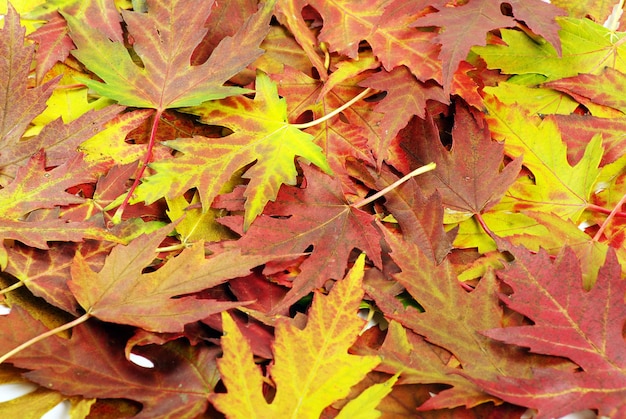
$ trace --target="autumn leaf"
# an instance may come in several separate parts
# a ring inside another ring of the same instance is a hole
[[[610,67],[606,67],[598,74],[581,74],[577,76],[545,83],[544,86],[564,92],[578,98],[585,98],[584,102],[598,104],[611,107],[619,110],[623,113],[626,112],[626,103],[624,102],[625,78],[623,73]]]
[[[626,72],[626,63],[621,57],[626,53],[621,39],[626,35],[622,32],[614,32],[588,19],[560,18],[558,22],[561,28],[559,32],[562,49],[561,57],[551,43],[539,43],[521,31],[506,29],[500,31],[502,38],[506,45],[475,46],[471,49],[486,61],[488,68],[498,68],[506,74],[531,75],[540,75],[543,81],[550,81],[575,76],[581,73],[595,74],[601,71],[606,65],[622,72]]]
[[[518,157],[501,169],[504,153],[504,146],[493,141],[488,127],[484,120],[463,104],[457,103],[455,125],[452,132],[453,142],[451,150],[447,151],[440,141],[432,117],[422,120],[418,120],[406,130],[403,147],[419,167],[432,161],[438,165],[434,171],[425,174],[416,179],[428,195],[437,190],[442,196],[442,200],[447,212],[459,218],[481,213],[496,204],[516,178],[523,160]],[[482,153],[488,149],[488,158]]]
[[[276,201],[269,204],[264,212],[267,216],[258,219],[235,245],[244,254],[254,255],[301,254],[313,244],[313,252],[299,267],[300,272],[294,280],[288,293],[282,301],[274,307],[273,312],[277,313],[287,308],[330,278],[338,279],[342,277],[345,270],[350,252],[355,248],[365,252],[377,266],[381,266],[380,249],[380,232],[372,225],[373,217],[362,210],[349,205],[345,200],[337,181],[311,167],[302,166],[307,183],[305,188],[292,187],[281,189]],[[241,225],[241,220],[230,218],[222,222],[237,231],[237,224]],[[315,207],[315,211],[303,211],[311,206]],[[325,247],[324,243],[335,243]]]
[[[313,126],[306,128],[306,132],[313,135],[315,143],[323,149],[329,165],[335,175],[341,178],[344,185],[351,185],[346,180],[347,175],[345,167],[346,158],[351,157],[374,163],[373,154],[383,155],[381,148],[375,145],[375,139],[380,138],[377,128],[367,123],[374,114],[372,104],[359,101],[329,120]],[[329,85],[292,68],[286,68],[282,74],[273,80],[277,82],[279,94],[287,100],[288,117],[290,121],[296,121],[303,115],[311,112],[316,120],[321,118],[344,105],[364,91],[357,83],[366,75],[361,74],[343,82],[339,82],[330,90],[324,93]]]
[[[486,97],[485,103],[489,110],[487,121],[496,139],[505,140],[505,150],[509,155],[516,156],[523,155],[524,165],[532,171],[535,179],[533,184],[518,181],[508,193],[513,201],[513,207],[548,211],[576,221],[586,207],[599,172],[598,166],[602,153],[601,139],[598,135],[588,143],[583,156],[575,166],[571,166],[567,160],[566,149],[557,128],[552,121],[547,120],[537,125],[516,105],[505,107],[494,98]]]
[[[32,119],[44,110],[48,99],[57,80],[52,80],[41,86],[28,89],[28,75],[33,57],[33,46],[24,46],[24,38],[25,30],[20,25],[19,16],[13,7],[9,4],[8,12],[4,20],[4,26],[0,34],[0,71],[4,76],[0,80],[0,106],[3,111],[0,117],[0,152],[4,153],[4,149],[18,143]]]
[[[120,246],[113,249],[99,272],[94,272],[80,252],[75,255],[71,268],[72,279],[67,284],[82,307],[92,316],[111,322],[134,325],[148,330],[160,332],[174,332],[183,330],[184,325],[201,319],[211,314],[241,305],[241,302],[222,302],[183,295],[195,293],[222,283],[230,278],[248,275],[252,268],[263,263],[265,259],[258,257],[243,257],[237,253],[222,253],[205,260],[203,242],[198,243],[186,249],[178,256],[169,260],[155,272],[143,273],[144,269],[155,259],[157,247],[172,228],[167,226],[158,231],[138,237],[127,246]],[[235,266],[231,263],[233,257],[239,261]]]
[[[103,325],[88,322],[74,328],[71,339],[54,336],[28,348],[11,358],[13,365],[31,370],[25,374],[28,380],[39,383],[44,387],[68,395],[79,395],[84,397],[121,398],[133,400],[142,404],[143,408],[136,418],[147,418],[172,416],[192,419],[207,408],[207,395],[212,392],[217,382],[215,359],[217,348],[193,347],[176,341],[165,345],[147,348],[139,353],[149,359],[168,359],[167,363],[159,365],[157,361],[154,369],[144,369],[130,362],[124,355],[126,333],[120,330],[108,334]],[[0,326],[4,332],[0,350],[5,353],[9,348],[25,341],[34,335],[46,332],[47,328],[33,318],[19,306],[14,306],[9,316],[0,316]]]
[[[100,239],[118,243],[123,242],[123,239],[107,231],[96,223],[88,221],[82,222],[73,222],[55,217],[31,220],[28,217],[33,211],[81,202],[85,199],[65,192],[67,188],[92,180],[94,175],[90,170],[95,168],[84,163],[81,155],[76,154],[73,159],[49,171],[45,171],[45,154],[40,151],[33,156],[25,167],[18,170],[15,180],[0,192],[0,266],[6,267],[8,259],[3,241],[7,239],[18,240],[27,245],[42,249],[48,248],[47,241],[81,241],[86,238]]]
[[[406,240],[416,244],[425,254],[438,263],[443,261],[452,247],[451,239],[443,229],[443,222],[444,212],[441,197],[438,193],[434,193],[427,197],[423,195],[414,179],[411,179],[385,194],[385,207],[398,223]],[[353,162],[348,162],[348,167],[352,175],[361,179],[369,187],[373,189],[382,190],[397,181],[398,177],[385,165],[379,173],[372,168]]]
[[[460,6],[454,7],[441,7],[437,13],[424,16],[418,19],[412,26],[438,26],[443,29],[434,40],[442,45],[441,52],[439,57],[443,64],[443,84],[445,92],[449,92],[453,76],[461,61],[465,60],[472,46],[486,44],[485,34],[491,30],[515,26],[515,20],[511,17],[504,14],[501,9],[504,2],[495,2],[488,0],[472,0]],[[556,16],[563,15],[563,11],[553,6],[537,0],[526,2],[515,0],[507,3],[512,7],[515,18],[523,21],[538,34],[543,36],[554,45],[556,51],[560,53],[561,47],[558,35],[558,25],[554,20]],[[461,32],[447,29],[462,28]]]
[[[206,32],[204,25],[211,11],[212,2],[204,2],[200,5],[187,0],[168,2],[153,0],[148,2],[148,13],[123,11],[122,16],[134,40],[133,47],[143,66],[138,65],[133,61],[122,43],[112,42],[103,34],[97,30],[85,25],[71,15],[64,14],[70,28],[71,38],[78,48],[71,53],[101,78],[103,82],[85,79],[81,81],[100,94],[115,100],[122,105],[162,110],[170,108],[198,105],[205,101],[218,99],[247,92],[239,87],[223,86],[226,81],[252,61],[263,51],[257,48],[267,32],[273,1],[267,1],[258,13],[246,23],[234,37],[224,39],[205,63],[194,66],[190,65],[192,54]]]
[[[200,196],[203,208],[208,209],[214,198],[233,173],[251,163],[256,163],[244,173],[243,177],[250,179],[246,192],[246,213],[244,227],[245,231],[262,211],[268,201],[274,201],[281,184],[295,185],[297,173],[293,158],[300,156],[313,163],[328,173],[332,173],[320,148],[311,141],[313,137],[288,123],[285,100],[278,97],[276,85],[263,73],[257,73],[256,92],[254,101],[242,96],[217,102],[208,102],[198,107],[185,109],[200,116],[204,122],[228,127],[235,132],[222,140],[197,138],[177,140],[166,144],[186,154],[179,158],[151,165],[158,173],[146,179],[144,184],[138,188],[136,201],[144,199],[150,203],[163,194],[172,198],[195,186],[200,186]],[[180,171],[182,167],[197,166],[197,171]],[[171,185],[167,190],[164,185]]]
[[[354,266],[342,281],[336,283],[328,296],[316,295],[309,314],[306,327],[302,330],[287,320],[279,321],[276,327],[276,338],[274,346],[274,362],[270,369],[272,378],[276,388],[276,395],[270,404],[266,401],[263,394],[263,377],[258,367],[254,363],[250,347],[227,312],[223,314],[224,334],[222,338],[223,356],[217,363],[227,390],[227,394],[214,394],[209,398],[215,407],[231,418],[276,417],[319,417],[325,407],[347,396],[351,387],[359,381],[381,361],[377,356],[359,356],[348,354],[348,350],[356,338],[364,323],[355,315],[364,291],[359,287],[362,280],[365,256],[361,255]]]
[[[371,76],[359,84],[363,86],[374,88],[386,92],[386,96],[373,109],[384,116],[381,122],[380,130],[383,134],[380,149],[386,150],[399,131],[405,127],[413,115],[425,118],[427,101],[434,100],[444,103],[448,103],[448,98],[440,86],[431,84],[429,85],[418,81],[405,66],[395,67],[390,73],[384,70]],[[379,162],[388,158],[388,153],[378,152]]]
[[[551,362],[544,358],[531,358],[515,347],[504,348],[496,342],[484,336],[479,332],[503,325],[503,313],[496,297],[497,284],[492,273],[485,275],[471,294],[463,289],[447,260],[438,265],[428,259],[415,244],[404,241],[385,230],[385,237],[391,248],[391,256],[402,271],[393,276],[410,294],[423,309],[423,313],[411,306],[403,307],[399,301],[384,297],[383,292],[369,292],[385,315],[422,336],[429,342],[449,351],[460,364],[465,377],[479,377],[483,380],[499,376],[531,377],[533,368]],[[422,408],[449,408],[463,405],[468,408],[494,399],[492,395],[483,393],[476,387],[465,384],[458,385],[459,381],[455,377],[444,381],[454,386],[429,399]],[[425,382],[424,372],[420,372],[417,379]],[[440,377],[430,382],[443,382]]]
[[[515,261],[497,275],[514,290],[511,296],[502,296],[503,302],[510,308],[529,317],[533,321],[532,325],[487,330],[482,334],[507,343],[528,347],[532,352],[567,357],[579,365],[582,371],[558,371],[545,368],[535,370],[534,377],[501,377],[495,380],[473,380],[493,394],[513,403],[519,403],[538,410],[538,418],[558,417],[570,412],[589,408],[598,410],[599,416],[618,417],[626,413],[624,401],[624,366],[625,348],[622,332],[623,323],[626,316],[623,299],[626,290],[614,252],[609,252],[606,262],[601,269],[595,286],[589,292],[583,289],[579,263],[571,250],[565,249],[553,262],[543,250],[536,254],[509,245],[508,249],[515,257]],[[535,310],[540,305],[543,310]]]

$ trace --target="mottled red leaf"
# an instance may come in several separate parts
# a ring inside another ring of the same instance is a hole
[[[179,341],[160,346],[150,346],[137,353],[153,361],[155,368],[148,369],[137,366],[125,358],[125,333],[120,330],[111,330],[94,321],[75,327],[71,339],[53,336],[28,348],[11,358],[10,362],[16,366],[30,370],[24,376],[46,388],[57,390],[67,395],[80,395],[84,397],[113,398],[131,399],[144,405],[136,419],[146,419],[158,417],[195,418],[206,410],[208,404],[207,397],[217,384],[218,376],[215,360],[218,350],[201,345],[194,347]],[[5,352],[39,334],[46,332],[47,328],[33,318],[19,306],[14,306],[9,316],[0,316],[0,328],[3,332],[3,338],[0,342],[0,352]]]
[[[415,244],[432,260],[440,263],[452,248],[452,244],[443,227],[443,217],[444,213],[440,195],[434,192],[430,197],[425,197],[418,187],[416,180],[412,179],[385,194],[385,206],[401,227],[404,239]],[[381,171],[377,173],[374,169],[353,161],[349,161],[348,166],[351,174],[361,180],[371,188],[382,190],[399,179],[387,166],[383,166]]]
[[[379,127],[379,131],[382,136],[378,158],[379,162],[388,158],[387,150],[391,141],[395,138],[399,131],[404,128],[413,116],[426,117],[426,104],[428,100],[434,100],[444,103],[448,103],[448,96],[444,94],[443,89],[437,84],[428,84],[418,81],[404,65],[395,68],[390,72],[383,70],[371,76],[359,84],[363,86],[369,87],[386,92],[386,96],[374,107],[374,111],[384,115]]]
[[[516,22],[512,17],[504,15],[501,8],[503,3],[509,3],[513,8],[513,13],[516,19],[524,21],[528,26],[538,34],[544,36],[560,54],[560,41],[558,35],[559,26],[554,20],[556,16],[565,15],[563,11],[540,0],[511,0],[506,2],[489,0],[471,0],[458,7],[439,7],[438,13],[430,14],[419,19],[411,26],[437,26],[442,28],[435,41],[442,45],[440,57],[443,68],[443,85],[446,92],[450,91],[453,76],[461,61],[465,60],[472,46],[479,45],[486,45],[486,33],[495,29],[515,26]]]
[[[254,255],[296,255],[304,252],[313,245],[312,255],[300,265],[300,272],[296,277],[289,292],[282,301],[273,307],[272,313],[277,313],[288,307],[316,288],[322,286],[329,278],[338,279],[343,277],[351,250],[356,248],[366,253],[377,266],[381,266],[380,232],[372,225],[374,218],[369,214],[348,204],[343,196],[338,181],[310,166],[302,166],[306,181],[306,187],[282,187],[275,202],[269,203],[264,212],[264,216],[256,220],[247,232],[236,244],[243,254]],[[235,226],[242,220],[238,219],[225,222]]]
[[[482,334],[510,344],[529,347],[532,352],[569,358],[581,367],[582,371],[558,371],[545,368],[535,370],[533,377],[504,377],[494,380],[475,379],[475,382],[488,391],[512,403],[521,404],[538,410],[537,418],[550,418],[585,409],[597,409],[600,416],[621,417],[626,414],[626,346],[623,336],[626,307],[624,300],[626,281],[621,279],[621,270],[614,252],[609,250],[606,262],[600,270],[596,284],[590,291],[584,291],[578,259],[570,249],[566,249],[553,261],[544,251],[534,254],[522,249],[504,245],[515,257],[515,261],[497,275],[514,290],[512,295],[502,295],[501,299],[510,308],[530,318],[534,324],[530,325],[488,330]]]
[[[440,143],[438,131],[431,116],[425,120],[417,119],[403,134],[403,146],[419,167],[432,161],[438,165],[435,170],[419,176],[416,180],[428,195],[437,190],[441,194],[444,206],[449,210],[471,214],[479,214],[488,209],[500,200],[510,185],[515,181],[522,164],[522,158],[518,157],[501,169],[504,155],[504,146],[492,140],[490,131],[482,116],[461,103],[457,103],[455,115],[455,124],[452,132],[453,140],[450,152]]]
[[[70,51],[74,46],[67,33],[67,29],[65,21],[61,16],[57,14],[36,31],[29,35],[29,38],[38,43],[38,47],[35,57],[38,63],[36,73],[38,82],[42,81],[47,71],[53,67],[55,63],[64,61],[69,55]]]
[[[4,26],[0,32],[0,82],[0,132],[0,156],[2,156],[5,148],[18,143],[32,119],[45,109],[46,103],[58,79],[54,79],[36,88],[28,88],[28,77],[33,57],[34,46],[26,46],[24,36],[25,30],[20,25],[20,17],[9,2],[7,15],[4,20]]]

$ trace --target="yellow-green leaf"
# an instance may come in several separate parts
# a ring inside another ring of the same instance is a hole
[[[171,199],[181,195],[193,187],[198,187],[204,211],[208,210],[214,198],[219,194],[222,187],[238,169],[254,163],[242,176],[250,179],[245,194],[245,225],[246,229],[263,210],[267,202],[275,199],[281,184],[296,185],[297,173],[293,158],[300,156],[331,174],[331,170],[321,149],[312,142],[312,136],[289,124],[287,120],[287,106],[285,100],[278,96],[276,85],[264,73],[258,72],[256,83],[256,94],[254,100],[241,96],[228,98],[220,101],[207,102],[200,106],[185,110],[201,116],[203,122],[227,127],[235,132],[223,138],[208,138],[202,137],[186,138],[164,142],[168,146],[184,153],[176,158],[150,164],[157,173],[145,179],[137,189],[133,202],[145,201],[151,203],[164,196]]]
[[[357,383],[381,361],[378,356],[360,356],[348,354],[348,350],[356,339],[364,323],[356,316],[363,293],[361,286],[364,269],[364,255],[361,255],[344,280],[337,282],[328,296],[315,295],[306,327],[302,330],[285,318],[277,322],[274,349],[274,363],[270,369],[273,380],[276,385],[276,394],[272,403],[266,403],[262,391],[263,378],[259,368],[253,364],[250,346],[229,315],[223,313],[224,336],[222,340],[224,355],[218,365],[228,393],[210,395],[212,403],[229,418],[318,418],[323,410],[333,402],[345,398],[353,385]]]
[[[485,99],[485,105],[488,110],[487,119],[492,134],[500,141],[504,141],[505,151],[508,155],[515,157],[523,155],[523,164],[534,174],[534,182],[527,182],[519,180],[509,188],[507,194],[498,205],[503,206],[509,205],[509,209],[529,209],[553,213],[576,221],[586,207],[594,185],[600,172],[598,168],[603,152],[601,137],[597,136],[590,141],[582,158],[572,167],[568,161],[566,148],[556,124],[550,120],[542,120],[538,117],[532,117],[522,108],[516,105],[505,105],[489,94]]]

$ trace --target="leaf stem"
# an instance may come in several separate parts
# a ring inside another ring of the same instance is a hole
[[[124,200],[113,216],[112,221],[115,224],[119,224],[123,213],[128,205],[130,200],[144,173],[146,168],[151,161],[153,148],[156,141],[156,133],[159,121],[163,112],[163,110],[158,109],[155,113],[150,135],[148,146],[144,160],[141,164],[137,175]]]
[[[595,211],[600,213],[609,214],[613,211],[597,205],[591,204],[587,204],[586,209],[590,210],[591,211]],[[626,212],[619,211],[615,213],[615,216],[624,217],[626,217]]]
[[[340,107],[334,110],[328,114],[318,119],[311,121],[307,123],[297,124],[289,124],[292,126],[299,129],[305,129],[319,124],[327,120],[332,118],[368,94],[373,90],[370,88],[366,88],[366,89],[346,103]]]
[[[604,231],[613,218],[620,212],[619,210],[626,201],[626,193],[615,206],[607,218],[606,218],[593,238],[593,241],[599,241]]]
[[[69,329],[87,321],[91,316],[90,310],[86,313],[77,319],[50,330],[33,338],[22,344],[0,357],[0,365],[12,356],[16,354],[38,342],[48,337]]]
[[[19,281],[1,290],[0,291],[0,295],[2,295],[24,286],[24,282],[23,281]]]
[[[360,208],[374,201],[397,187],[403,183],[416,176],[427,172],[436,169],[436,163],[432,162],[414,170],[408,174],[371,196],[364,199],[352,205],[355,208]]]

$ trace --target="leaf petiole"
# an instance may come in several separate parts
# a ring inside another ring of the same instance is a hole
[[[432,162],[414,170],[408,174],[371,196],[364,199],[352,205],[355,208],[360,208],[374,201],[397,187],[403,183],[416,176],[427,172],[436,169],[436,163]]]
[[[343,105],[324,116],[320,118],[306,123],[298,124],[289,124],[292,126],[299,129],[305,129],[319,124],[328,120],[332,118],[368,94],[373,90],[371,88],[367,88],[359,94]]]
[[[163,110],[157,110],[155,114],[151,130],[148,146],[144,160],[141,165],[133,183],[120,206],[116,211],[112,219],[112,224],[119,224],[123,213],[128,205],[130,200],[142,177],[145,170],[151,161],[152,159],[152,153],[156,140],[156,134],[159,121],[160,121]]]

